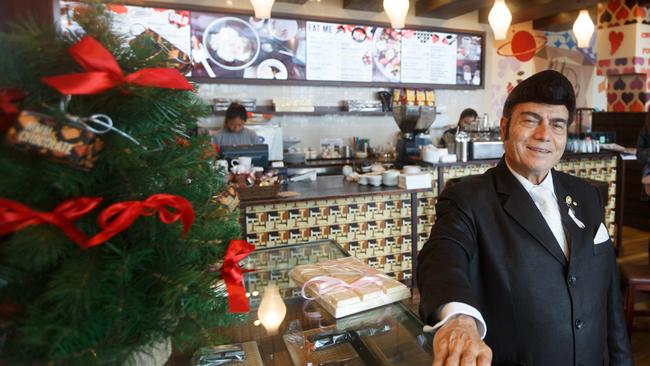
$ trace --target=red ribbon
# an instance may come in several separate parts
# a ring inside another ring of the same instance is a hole
[[[243,273],[252,271],[240,267],[238,263],[251,253],[256,247],[244,240],[231,240],[227,249],[221,271],[221,275],[226,285],[230,312],[235,313],[246,313],[250,311],[250,307],[243,282]]]
[[[4,90],[0,90],[0,109],[3,113],[0,116],[0,131],[2,131],[9,127],[18,113],[19,113],[19,110],[13,103],[25,97],[25,94],[18,90],[14,89],[8,89]]]
[[[91,238],[84,246],[86,248],[95,246],[102,243],[128,228],[139,216],[151,216],[158,213],[160,220],[167,225],[180,219],[183,224],[183,234],[187,233],[194,220],[194,211],[189,201],[182,197],[168,194],[155,194],[142,201],[126,201],[114,204],[108,207],[102,211],[98,218],[98,222],[103,231]],[[171,212],[169,208],[175,209]]]
[[[100,43],[91,36],[84,36],[79,42],[69,48],[69,52],[74,60],[82,66],[87,72],[41,78],[42,81],[56,89],[63,94],[70,95],[93,94],[100,93],[124,84],[186,90],[193,90],[192,86],[178,70],[171,68],[147,68],[125,75],[112,54]]]
[[[77,229],[73,222],[94,209],[103,199],[96,197],[81,197],[67,200],[58,205],[52,212],[38,212],[18,202],[7,199],[0,199],[0,235],[4,235],[16,231],[23,229],[29,226],[46,223],[59,227],[75,243],[83,247],[87,239],[86,235]]]

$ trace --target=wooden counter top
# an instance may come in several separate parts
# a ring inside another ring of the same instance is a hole
[[[257,199],[242,201],[240,205],[241,207],[261,204],[276,203],[322,199],[326,199],[375,194],[397,194],[431,190],[427,189],[407,190],[396,186],[390,187],[383,186],[376,187],[368,185],[361,185],[357,183],[345,181],[343,176],[338,175],[336,176],[318,176],[316,182],[308,181],[292,182],[287,186],[282,188],[281,192],[289,191],[299,193],[299,195],[288,197],[278,197],[261,199]]]

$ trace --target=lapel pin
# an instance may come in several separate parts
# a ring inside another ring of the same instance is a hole
[[[568,195],[565,197],[565,201],[567,205],[571,205],[573,202],[572,196]]]

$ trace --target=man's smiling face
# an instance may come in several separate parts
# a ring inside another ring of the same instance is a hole
[[[506,161],[513,170],[535,184],[539,184],[544,178],[553,166],[557,164],[562,156],[565,148],[567,138],[568,110],[564,105],[557,105],[526,102],[515,105],[511,115],[511,120],[508,127],[505,118],[501,119],[501,136],[504,143]]]

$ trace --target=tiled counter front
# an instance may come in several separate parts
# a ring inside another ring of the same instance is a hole
[[[497,164],[497,160],[486,161],[430,166],[434,185],[433,190],[405,193],[359,193],[355,196],[270,202],[262,204],[244,205],[242,223],[245,227],[246,239],[260,248],[283,246],[326,239],[334,240],[352,255],[362,259],[372,267],[380,269],[385,273],[400,280],[412,279],[412,268],[416,253],[413,243],[417,243],[417,250],[421,249],[428,238],[435,216],[435,205],[438,195],[446,180],[482,173]],[[615,156],[606,154],[568,155],[556,166],[557,170],[574,175],[608,183],[608,197],[605,220],[610,233],[614,237],[615,228],[616,174],[617,161]],[[414,203],[417,214],[413,214]]]
[[[328,239],[336,241],[353,256],[362,259],[372,267],[380,269],[385,273],[398,279],[409,279],[411,275],[412,245],[414,238],[412,230],[414,224],[417,228],[416,240],[427,237],[434,219],[435,193],[432,191],[395,194],[377,194],[338,198],[264,204],[245,207],[244,215],[247,240],[259,247],[269,247]],[[417,220],[413,220],[412,208],[414,197],[417,210]]]

